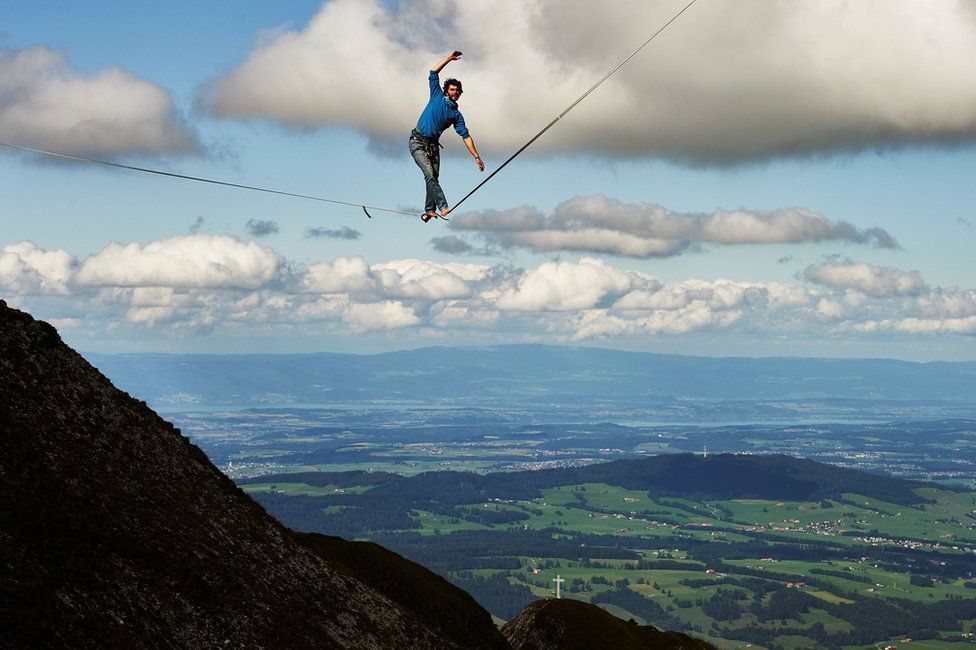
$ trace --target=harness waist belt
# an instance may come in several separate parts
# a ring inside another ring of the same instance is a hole
[[[410,140],[416,141],[422,143],[431,156],[439,148],[444,148],[444,146],[437,140],[426,137],[418,130],[415,129],[411,131]]]
[[[430,138],[426,136],[420,131],[416,129],[413,129],[410,134],[410,138],[422,142],[432,144],[439,144],[438,140]]]

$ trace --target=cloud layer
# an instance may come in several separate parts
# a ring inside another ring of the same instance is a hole
[[[771,211],[745,210],[719,210],[711,214],[689,214],[672,212],[659,205],[650,203],[630,204],[602,195],[574,198],[559,204],[549,215],[527,205],[504,211],[491,210],[459,214],[450,223],[451,229],[479,233],[491,243],[527,248],[535,252],[568,251],[602,253],[641,258],[675,255],[699,244],[729,245],[802,243],[832,241],[872,245],[881,248],[897,248],[897,241],[882,228],[859,229],[844,221],[834,222],[819,214],[803,208],[788,208]],[[466,253],[473,248],[467,241],[441,239],[434,243],[439,250],[452,249]]]
[[[277,221],[249,219],[245,224],[245,228],[249,235],[253,237],[261,237],[277,233],[281,230]]]
[[[93,75],[86,75],[71,66],[62,53],[41,45],[18,50],[0,49],[0,141],[71,154],[101,156],[136,155],[148,156],[191,153],[201,149],[196,137],[181,117],[168,93],[158,86],[120,68],[104,69]]]
[[[775,157],[912,145],[953,145],[976,138],[976,69],[965,62],[976,59],[976,14],[971,3],[958,0],[865,0],[854,4],[840,0],[741,0],[698,3],[534,146],[530,153],[596,153],[612,157],[653,156],[695,164],[732,164]],[[402,139],[426,100],[426,71],[457,44],[464,43],[465,58],[444,71],[466,82],[461,108],[481,150],[510,151],[524,142],[676,12],[684,3],[630,2],[612,5],[573,0],[416,0],[392,4],[373,0],[332,0],[300,31],[283,30],[265,35],[239,66],[209,84],[198,103],[214,115],[239,119],[263,118],[300,128],[340,125],[355,128],[376,141]]]
[[[26,241],[0,248],[0,289],[17,294],[68,294],[67,284],[76,264],[76,259],[65,251],[48,251],[38,248],[34,243]]]
[[[135,243],[125,245],[114,242],[105,247],[101,252],[86,259],[73,275],[73,282],[81,286],[100,287],[143,287],[256,289],[276,279],[282,270],[284,260],[277,253],[254,242],[243,243],[231,237],[198,234],[170,238],[142,245]]]
[[[216,331],[247,333],[304,333],[316,336],[414,331],[488,340],[641,341],[651,337],[723,332],[764,338],[861,340],[865,337],[976,335],[976,289],[930,287],[917,272],[850,261],[834,261],[809,267],[802,274],[807,283],[747,282],[730,279],[690,279],[669,283],[644,272],[619,267],[597,258],[544,263],[532,268],[433,262],[411,258],[369,264],[363,257],[339,258],[311,264],[292,263],[268,247],[227,237],[198,234],[145,243],[114,243],[80,261],[63,250],[44,250],[27,241],[0,249],[0,290],[23,303],[38,300],[63,326],[109,331],[122,327],[158,330],[177,337],[196,336]]]
[[[327,238],[349,240],[359,239],[361,236],[361,232],[344,225],[341,229],[330,229],[318,227],[307,229],[302,238]]]
[[[817,284],[836,289],[851,289],[872,297],[911,296],[919,295],[930,289],[917,271],[906,272],[895,268],[874,266],[863,263],[844,262],[808,266],[803,274],[806,279]]]

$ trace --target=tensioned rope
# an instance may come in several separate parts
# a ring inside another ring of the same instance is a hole
[[[288,192],[236,183],[229,182],[139,167],[50,151],[29,147],[0,142],[0,146],[33,153],[91,163],[181,179],[239,188],[341,205],[353,207],[361,207],[368,217],[372,218],[367,209],[371,210],[417,216],[416,212],[374,206],[325,198],[316,196]]]
[[[670,19],[649,38],[626,57],[564,110],[551,121],[540,131],[516,151],[486,178],[459,200],[448,212],[449,214],[458,208],[461,204],[489,181],[514,159],[532,144],[591,93],[652,41],[694,4],[697,0],[691,0],[688,4]]]

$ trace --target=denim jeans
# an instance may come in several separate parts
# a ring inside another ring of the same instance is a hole
[[[425,212],[433,212],[437,209],[447,208],[447,201],[439,182],[439,146],[435,143],[428,143],[411,138],[409,142],[409,150],[414,160],[423,173],[426,185],[426,191]]]

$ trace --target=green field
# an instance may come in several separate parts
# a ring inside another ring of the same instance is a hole
[[[244,492],[273,492],[292,496],[301,495],[319,496],[343,493],[361,494],[368,490],[370,486],[356,486],[344,488],[335,485],[313,486],[301,483],[283,483],[260,483],[243,486]]]
[[[641,548],[646,559],[655,559],[672,538],[714,539],[718,528],[724,541],[749,539],[727,529],[771,531],[797,539],[828,538],[852,549],[863,548],[867,559],[807,561],[793,560],[764,561],[761,557],[727,560],[726,564],[765,572],[770,580],[788,582],[790,576],[814,576],[827,584],[801,588],[804,593],[831,605],[853,605],[852,594],[883,600],[893,598],[924,602],[973,597],[973,590],[966,588],[961,579],[946,582],[934,581],[931,587],[911,585],[908,575],[879,567],[870,560],[869,544],[856,541],[861,535],[937,542],[976,539],[966,517],[976,511],[976,495],[925,488],[919,494],[937,502],[914,507],[902,506],[851,494],[827,503],[744,500],[697,502],[678,499],[657,500],[647,493],[601,484],[583,484],[543,490],[543,498],[527,506],[489,504],[493,507],[515,507],[535,514],[522,525],[535,529],[558,529],[635,538],[635,548]],[[704,564],[697,570],[635,570],[624,563],[593,569],[563,560],[559,566],[533,574],[532,567],[555,558],[527,558],[522,570],[511,572],[511,581],[527,585],[537,597],[552,596],[552,579],[557,573],[569,583],[582,580],[588,590],[566,596],[586,600],[613,587],[593,582],[594,578],[612,583],[627,579],[627,588],[656,602],[693,630],[709,631],[717,621],[702,612],[701,601],[711,599],[722,587],[723,579],[707,573]],[[853,625],[820,609],[812,608],[789,624],[802,629],[820,623],[828,633],[851,631]],[[816,648],[817,644],[805,636],[786,634],[776,637],[775,644],[783,648]],[[912,642],[912,648],[959,648],[960,642],[928,640]],[[605,605],[607,611],[643,622],[644,618],[617,605]],[[726,625],[733,628],[758,624],[754,616],[746,613]],[[699,581],[711,575],[715,586],[687,585],[686,580]],[[745,647],[747,642],[723,641],[718,647]],[[850,575],[851,579],[811,572],[815,569]],[[682,559],[681,551],[666,552],[673,559]],[[680,601],[695,603],[690,607],[679,607]],[[749,598],[749,603],[763,603],[762,599]],[[424,528],[436,520],[424,518]]]
[[[456,533],[544,534],[555,540],[583,535],[591,546],[603,538],[626,548],[636,559],[586,559],[585,549],[575,556],[517,554],[507,560],[516,567],[502,570],[477,565],[492,556],[471,556],[469,568],[452,567],[441,572],[466,587],[472,581],[502,576],[507,589],[525,588],[532,598],[553,597],[555,577],[563,578],[563,596],[587,601],[612,600],[599,604],[615,615],[667,628],[677,628],[708,639],[721,648],[760,647],[799,649],[820,647],[815,635],[850,635],[857,629],[860,612],[869,603],[903,603],[898,607],[918,607],[922,617],[935,603],[973,601],[976,591],[964,584],[972,579],[940,570],[974,554],[968,542],[976,542],[976,494],[921,487],[918,494],[933,503],[898,505],[852,493],[821,502],[748,499],[701,501],[658,496],[601,483],[584,483],[540,490],[542,497],[529,500],[490,500],[460,505],[456,511],[414,508],[408,514],[414,528],[386,532],[405,535],[418,533],[430,543],[442,543]],[[278,482],[247,485],[249,492],[315,496],[336,494],[340,487]],[[886,641],[904,648],[961,648],[960,633],[976,626],[976,607],[971,619],[962,620],[960,630],[941,630],[942,640],[920,640],[905,644],[897,634]],[[479,523],[470,513],[519,517],[508,524]],[[779,557],[783,549],[806,548],[810,558]],[[366,495],[369,485],[341,488],[346,495]],[[715,560],[699,561],[703,548],[716,551]],[[907,571],[899,552],[916,564]],[[735,557],[723,557],[723,548],[737,549]],[[874,648],[878,641],[849,647]],[[932,572],[911,578],[920,567]],[[878,616],[895,616],[890,609]]]

